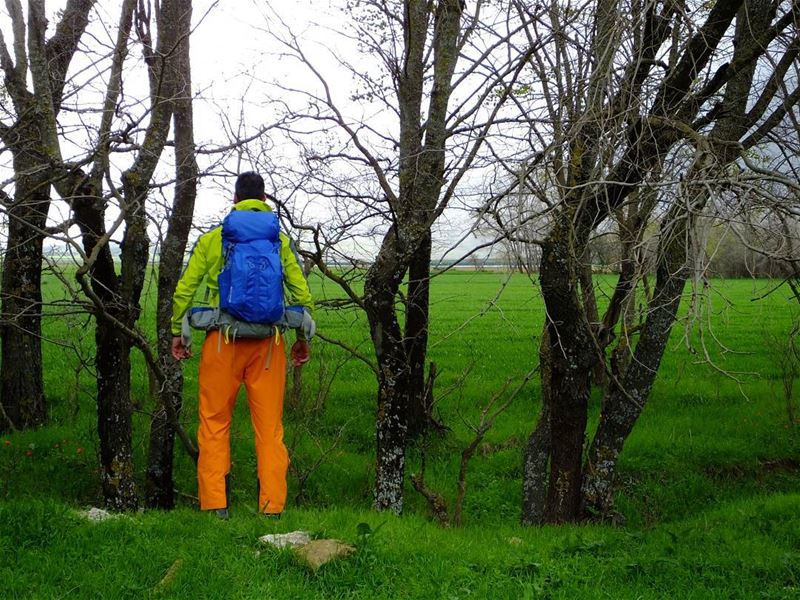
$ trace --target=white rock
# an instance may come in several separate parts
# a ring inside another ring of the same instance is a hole
[[[100,508],[92,507],[93,508],[80,512],[81,516],[92,522],[99,522],[114,518],[117,516],[105,510]]]
[[[271,545],[278,548],[294,548],[303,546],[307,544],[311,541],[311,537],[309,533],[304,531],[295,531],[290,533],[280,534],[268,534],[259,538],[260,542]]]

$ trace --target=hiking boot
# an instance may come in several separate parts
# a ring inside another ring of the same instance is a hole
[[[267,519],[274,520],[280,520],[282,515],[282,513],[278,512],[280,513],[261,513],[262,516]]]
[[[225,520],[225,521],[229,520],[229,512],[228,508],[223,508],[219,509],[216,509],[213,511],[217,518],[221,520]]]

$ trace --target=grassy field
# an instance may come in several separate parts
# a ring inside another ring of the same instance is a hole
[[[176,486],[180,493],[180,508],[168,513],[150,511],[92,525],[76,511],[99,503],[92,368],[79,368],[81,355],[91,355],[93,328],[86,317],[60,316],[48,319],[44,331],[50,340],[68,340],[75,348],[46,345],[46,386],[53,424],[37,431],[0,436],[0,598],[800,598],[800,429],[789,422],[779,359],[798,306],[783,288],[756,302],[775,282],[716,281],[700,300],[687,295],[683,315],[694,300],[701,306],[677,325],[651,398],[622,456],[619,506],[627,525],[520,528],[521,452],[541,405],[535,379],[491,429],[470,466],[464,528],[447,531],[428,521],[425,501],[408,487],[405,516],[399,518],[370,511],[374,449],[375,380],[369,368],[337,347],[314,342],[314,361],[305,370],[302,403],[286,410],[287,437],[295,470],[290,481],[290,507],[280,522],[264,521],[255,512],[255,459],[246,403],[241,395],[233,429],[233,519],[224,523],[196,510],[193,464],[179,448],[176,455]],[[440,369],[438,414],[452,432],[409,451],[409,472],[418,471],[424,449],[428,485],[454,498],[459,452],[469,442],[482,405],[509,380],[518,381],[533,368],[544,315],[539,291],[525,276],[477,272],[452,272],[433,279],[431,357]],[[356,545],[356,556],[311,573],[286,551],[267,550],[256,541],[260,534],[299,529]],[[319,312],[318,323],[325,333],[371,354],[364,318],[355,311]],[[137,356],[134,375],[137,462],[143,472],[150,402],[144,368]],[[185,424],[196,428],[196,357],[186,367]],[[339,295],[330,283],[314,282],[317,297]],[[600,282],[601,302],[613,283],[610,277]],[[58,283],[50,281],[47,295],[59,299]],[[600,408],[597,394],[592,403],[593,424]],[[152,313],[147,311],[143,326],[152,332]],[[369,524],[371,535],[358,535],[361,522]],[[298,476],[308,476],[301,491]]]

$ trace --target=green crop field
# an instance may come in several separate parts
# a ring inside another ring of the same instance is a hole
[[[286,437],[293,459],[289,507],[281,521],[266,521],[255,513],[255,458],[246,402],[240,395],[233,431],[233,495],[231,520],[225,523],[197,510],[193,463],[177,445],[175,462],[179,507],[171,512],[148,511],[98,523],[87,522],[77,511],[100,504],[92,368],[93,326],[87,316],[55,314],[45,322],[45,374],[52,424],[37,431],[0,436],[0,598],[800,598],[800,427],[791,423],[781,360],[798,306],[785,287],[768,294],[778,281],[716,281],[699,296],[687,295],[651,398],[623,453],[617,506],[626,524],[525,528],[520,526],[522,452],[541,405],[536,377],[527,385],[487,435],[469,466],[463,528],[445,530],[429,520],[426,501],[407,485],[405,515],[397,517],[371,511],[374,452],[375,379],[369,367],[337,347],[315,340],[313,362],[303,371],[302,394],[286,404]],[[424,455],[428,485],[453,501],[461,449],[469,443],[482,406],[510,380],[509,391],[535,367],[544,311],[538,288],[526,276],[491,272],[450,272],[433,279],[430,359],[438,365],[436,414],[451,431],[408,449],[408,474],[418,472]],[[256,540],[261,534],[299,529],[354,544],[357,553],[312,573],[287,551],[267,549]],[[317,311],[320,330],[372,357],[365,318],[355,310]],[[144,364],[137,355],[133,378],[137,463],[143,475],[151,402]],[[185,425],[195,429],[197,356],[186,365]],[[341,297],[333,284],[315,280],[316,297]],[[152,291],[141,326],[154,336]],[[598,292],[601,306],[615,279],[601,277]],[[46,295],[53,301],[63,297],[57,280],[47,282]],[[600,394],[592,398],[592,424],[599,414]]]

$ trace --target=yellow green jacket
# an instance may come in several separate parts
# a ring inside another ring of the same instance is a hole
[[[185,313],[193,304],[196,291],[205,278],[207,289],[207,304],[211,306],[219,306],[219,293],[218,278],[224,263],[222,252],[222,229],[221,225],[199,237],[186,267],[173,295],[173,306],[171,326],[172,334],[176,336],[181,335],[181,322]],[[308,285],[291,246],[289,238],[280,232],[281,246],[280,253],[283,273],[284,287],[290,305],[301,305],[313,311],[313,302]],[[270,207],[259,199],[247,199],[234,204],[234,210],[271,211]]]

